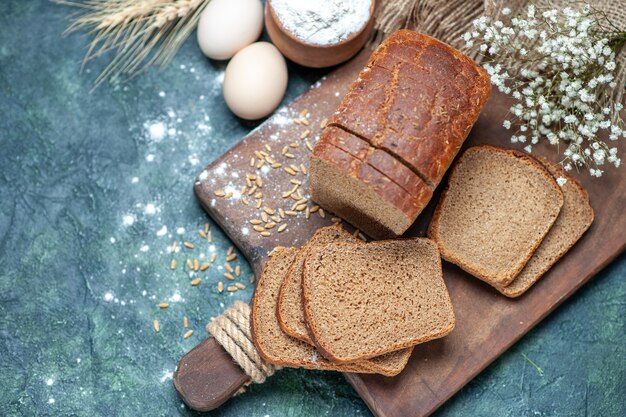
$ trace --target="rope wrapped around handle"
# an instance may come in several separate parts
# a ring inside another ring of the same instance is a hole
[[[225,311],[222,315],[215,318],[207,325],[207,329],[221,346],[226,350],[250,378],[252,383],[263,383],[267,377],[271,376],[280,368],[267,363],[261,358],[252,340],[250,325],[250,309],[249,305],[241,301],[236,301],[232,306]]]

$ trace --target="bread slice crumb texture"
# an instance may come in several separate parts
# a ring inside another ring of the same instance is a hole
[[[315,148],[310,161],[310,171],[311,197],[316,203],[348,221],[356,227],[375,238],[395,237],[403,233],[413,222],[421,210],[416,201],[402,189],[368,165],[332,145],[318,144]]]
[[[280,288],[277,312],[279,323],[283,331],[289,335],[306,342],[312,344],[305,321],[304,312],[302,304],[302,276],[305,260],[315,246],[323,245],[338,241],[351,241],[356,243],[363,242],[344,229],[341,225],[319,228],[311,238],[301,249],[292,263]]]
[[[544,165],[555,179],[561,177],[568,181],[561,187],[564,197],[564,203],[556,221],[524,268],[508,286],[496,288],[503,294],[510,297],[516,297],[521,295],[525,292],[545,274],[582,236],[591,225],[594,218],[594,213],[589,201],[587,193],[579,182],[563,170],[559,165],[544,158],[537,158]]]
[[[272,256],[269,259],[255,290],[251,310],[251,329],[253,341],[262,358],[267,362],[278,366],[325,370],[333,370],[342,372],[379,373],[389,376],[397,375],[405,366],[412,351],[403,351],[383,356],[374,360],[348,364],[335,364],[325,359],[313,346],[289,336],[282,332],[276,314],[279,288],[289,268],[295,259],[299,250],[295,248],[281,248],[274,249]]]
[[[457,162],[450,176],[449,181],[436,210],[429,229],[429,236],[437,242],[443,258],[457,265],[471,274],[495,286],[508,286],[525,265],[557,219],[563,203],[563,193],[552,176],[538,161],[526,154],[512,150],[483,145],[469,148]]]
[[[436,245],[428,239],[416,238],[373,242],[365,244],[343,243],[333,243],[313,251],[306,260],[303,278],[303,299],[306,319],[314,342],[320,351],[332,361],[344,363],[376,356],[410,346],[446,335],[453,329],[455,320],[449,296],[442,277],[441,262]]]

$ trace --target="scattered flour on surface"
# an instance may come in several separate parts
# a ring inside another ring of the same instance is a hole
[[[122,219],[123,223],[123,225],[127,226],[131,226],[133,225],[135,221],[135,217],[133,215],[127,214],[128,215],[124,215]]]
[[[179,293],[174,293],[169,299],[170,302],[177,302],[184,301],[184,300]]]
[[[144,127],[147,131],[147,137],[152,141],[156,141],[156,142],[160,141],[165,137],[167,128],[164,122],[160,121],[155,121],[149,122],[144,123]]]
[[[202,122],[197,125],[197,127],[198,131],[204,134],[207,134],[211,132],[211,127],[203,122]]]
[[[189,163],[193,166],[197,165],[201,162],[200,161],[197,155],[197,154],[193,153],[194,154],[189,155],[188,159]]]
[[[297,115],[289,110],[288,108],[283,107],[274,113],[274,115],[267,121],[275,126],[280,127],[285,127],[290,125],[294,123],[294,119]],[[270,137],[271,140],[277,140],[280,135],[278,134],[272,134]]]
[[[156,206],[152,203],[147,203],[149,204],[146,204],[144,209],[144,213],[148,215],[154,215],[158,211]]]
[[[224,175],[228,167],[226,163],[221,163],[215,171],[216,174],[220,175]]]
[[[231,184],[228,185],[224,187],[224,192],[233,194],[232,195],[232,199],[239,199],[241,198],[241,194],[240,189],[235,186]]]
[[[173,371],[165,369],[160,379],[160,382],[165,382],[169,380],[172,380],[173,376]]]
[[[171,314],[201,315],[196,302],[207,302],[197,294],[213,293],[215,285],[225,271],[214,265],[202,276],[202,286],[189,286],[184,258],[189,255],[202,262],[212,263],[220,245],[198,242],[197,234],[209,220],[203,212],[197,210],[196,202],[185,184],[190,184],[196,179],[210,181],[209,172],[202,169],[214,151],[211,133],[215,128],[209,115],[197,97],[190,97],[201,107],[189,109],[164,107],[160,113],[146,113],[132,124],[129,132],[137,146],[136,170],[128,172],[125,182],[134,184],[132,192],[123,201],[113,219],[118,225],[118,230],[103,237],[116,245],[111,247],[119,257],[119,266],[113,267],[111,280],[93,279],[94,293],[101,303],[111,308],[125,306],[128,313],[137,305],[137,310],[131,313],[141,320],[146,320],[146,331],[154,332],[152,312],[157,310],[162,332],[170,331],[167,321]],[[228,164],[222,164],[218,172],[211,171],[210,177],[232,179],[233,184],[238,183],[246,173],[233,171]],[[208,84],[208,90],[202,91],[206,100],[212,100],[214,95],[221,94],[221,83],[219,78],[215,84]],[[172,370],[166,369],[161,376],[158,368],[153,383],[164,382],[172,379]],[[277,122],[287,125],[293,123],[292,118],[298,116],[283,111]],[[212,315],[224,309],[224,303],[210,305]],[[171,309],[162,311],[156,306],[162,302],[168,302]],[[192,242],[197,246],[191,252],[182,244],[186,241]],[[241,260],[242,276],[249,273]],[[241,188],[238,186],[231,191],[239,197]],[[179,266],[171,268],[171,260],[176,260]],[[125,335],[131,330],[121,325]],[[201,274],[194,270],[193,278]],[[120,300],[118,293],[127,298]],[[119,315],[111,315],[112,321]]]

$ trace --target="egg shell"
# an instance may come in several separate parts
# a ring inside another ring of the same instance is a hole
[[[263,27],[263,7],[260,0],[211,0],[201,13],[198,23],[197,34],[198,43],[204,55],[212,59],[221,60],[229,59],[240,50],[258,39]]]
[[[258,42],[244,48],[235,55],[229,63],[225,71],[223,89],[225,101],[232,112],[241,118],[249,120],[255,120],[267,116],[277,107],[284,95],[288,80],[288,74],[285,59],[275,46],[267,42]]]

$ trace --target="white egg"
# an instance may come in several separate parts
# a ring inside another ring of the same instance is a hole
[[[268,115],[277,107],[284,95],[287,86],[288,76],[286,63],[282,55],[275,46],[267,42],[257,42],[244,48],[235,55],[227,66],[225,72],[223,89],[225,101],[232,112],[243,119],[254,120]]]
[[[198,23],[197,34],[198,43],[204,55],[212,59],[222,60],[230,58],[241,49],[257,40],[261,33],[263,26],[263,7],[260,0],[211,0],[202,12]]]

